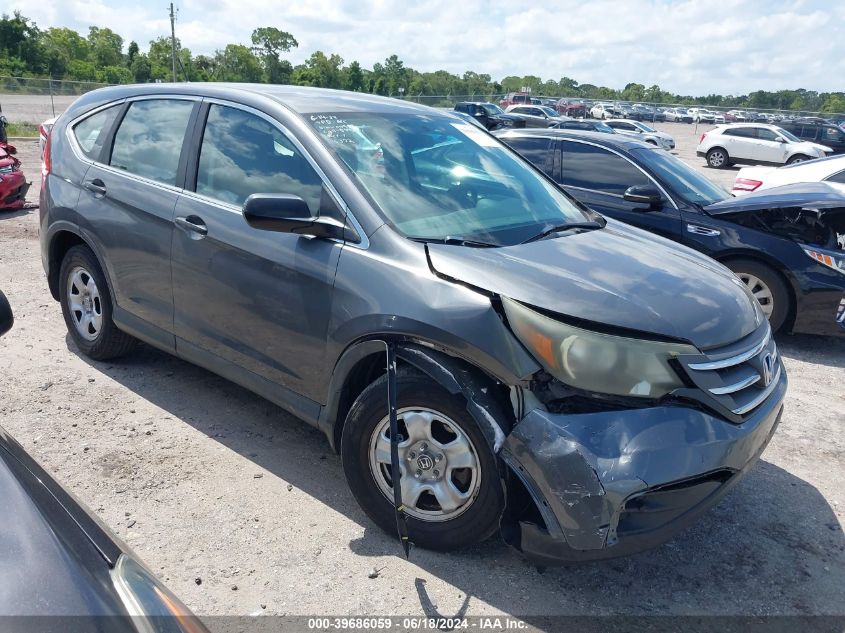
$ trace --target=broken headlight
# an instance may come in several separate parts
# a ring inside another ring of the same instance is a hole
[[[845,275],[845,255],[820,250],[804,246],[802,248],[807,255],[816,261]]]
[[[552,376],[570,386],[582,390],[608,394],[658,398],[684,385],[669,362],[671,358],[684,354],[697,354],[699,350],[689,345],[659,342],[610,335],[583,329],[555,320],[512,300],[503,297],[502,301],[509,324],[519,339]]]

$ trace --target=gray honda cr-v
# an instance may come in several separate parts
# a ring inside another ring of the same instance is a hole
[[[660,543],[720,499],[756,461],[778,424],[787,382],[767,321],[746,289],[726,268],[699,254],[593,213],[564,194],[539,171],[484,131],[446,112],[390,99],[337,91],[264,85],[162,84],[107,88],[83,95],[58,119],[47,143],[41,203],[42,255],[51,293],[60,301],[71,337],[83,354],[101,360],[129,352],[138,339],[235,381],[319,428],[340,453],[349,485],[371,520],[423,547],[448,549],[485,539],[499,528],[507,541],[540,563],[617,556]]]

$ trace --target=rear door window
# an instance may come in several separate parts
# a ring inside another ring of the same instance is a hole
[[[737,127],[733,128],[728,128],[723,131],[723,135],[730,136],[745,138],[757,138],[757,136],[755,128],[745,127]]]
[[[119,113],[122,103],[102,110],[77,123],[73,128],[73,132],[80,149],[86,157],[92,160],[100,160],[103,145],[115,119]]]
[[[825,179],[825,181],[838,183],[845,184],[845,170],[839,172],[832,175]]]
[[[554,163],[551,139],[543,138],[517,138],[513,139],[505,138],[505,142],[530,162],[550,177],[554,178]]]
[[[152,99],[132,102],[116,133],[110,163],[115,168],[169,185],[176,185],[178,165],[184,138],[194,103],[188,100],[164,99]]]
[[[628,160],[604,148],[572,141],[561,141],[562,157],[562,181],[564,185],[593,190],[620,196],[631,186],[651,184],[649,178]]]

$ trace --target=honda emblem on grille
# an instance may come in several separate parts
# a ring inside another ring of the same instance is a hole
[[[771,353],[766,353],[762,359],[761,368],[761,375],[764,385],[765,386],[769,386],[772,381],[774,373],[775,359]]]

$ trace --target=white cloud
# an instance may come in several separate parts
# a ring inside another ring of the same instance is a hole
[[[348,62],[356,59],[367,68],[395,53],[409,66],[421,71],[443,69],[457,73],[472,70],[494,76],[534,74],[546,79],[567,76],[582,82],[622,88],[629,80],[685,94],[738,94],[760,89],[803,88],[822,91],[842,90],[840,61],[845,55],[845,5],[806,0],[721,0],[717,3],[701,0],[572,0],[544,5],[524,0],[428,0],[422,4],[399,0],[312,0],[296,3],[267,0],[181,0],[176,35],[195,53],[209,53],[232,42],[248,43],[253,27],[271,25],[293,33],[301,45],[290,57],[297,64],[315,50],[338,53]],[[42,27],[68,26],[85,32],[90,24],[109,27],[145,48],[149,40],[170,32],[164,3],[131,3],[126,0],[41,0],[37,3],[13,0],[6,10],[19,9]]]

